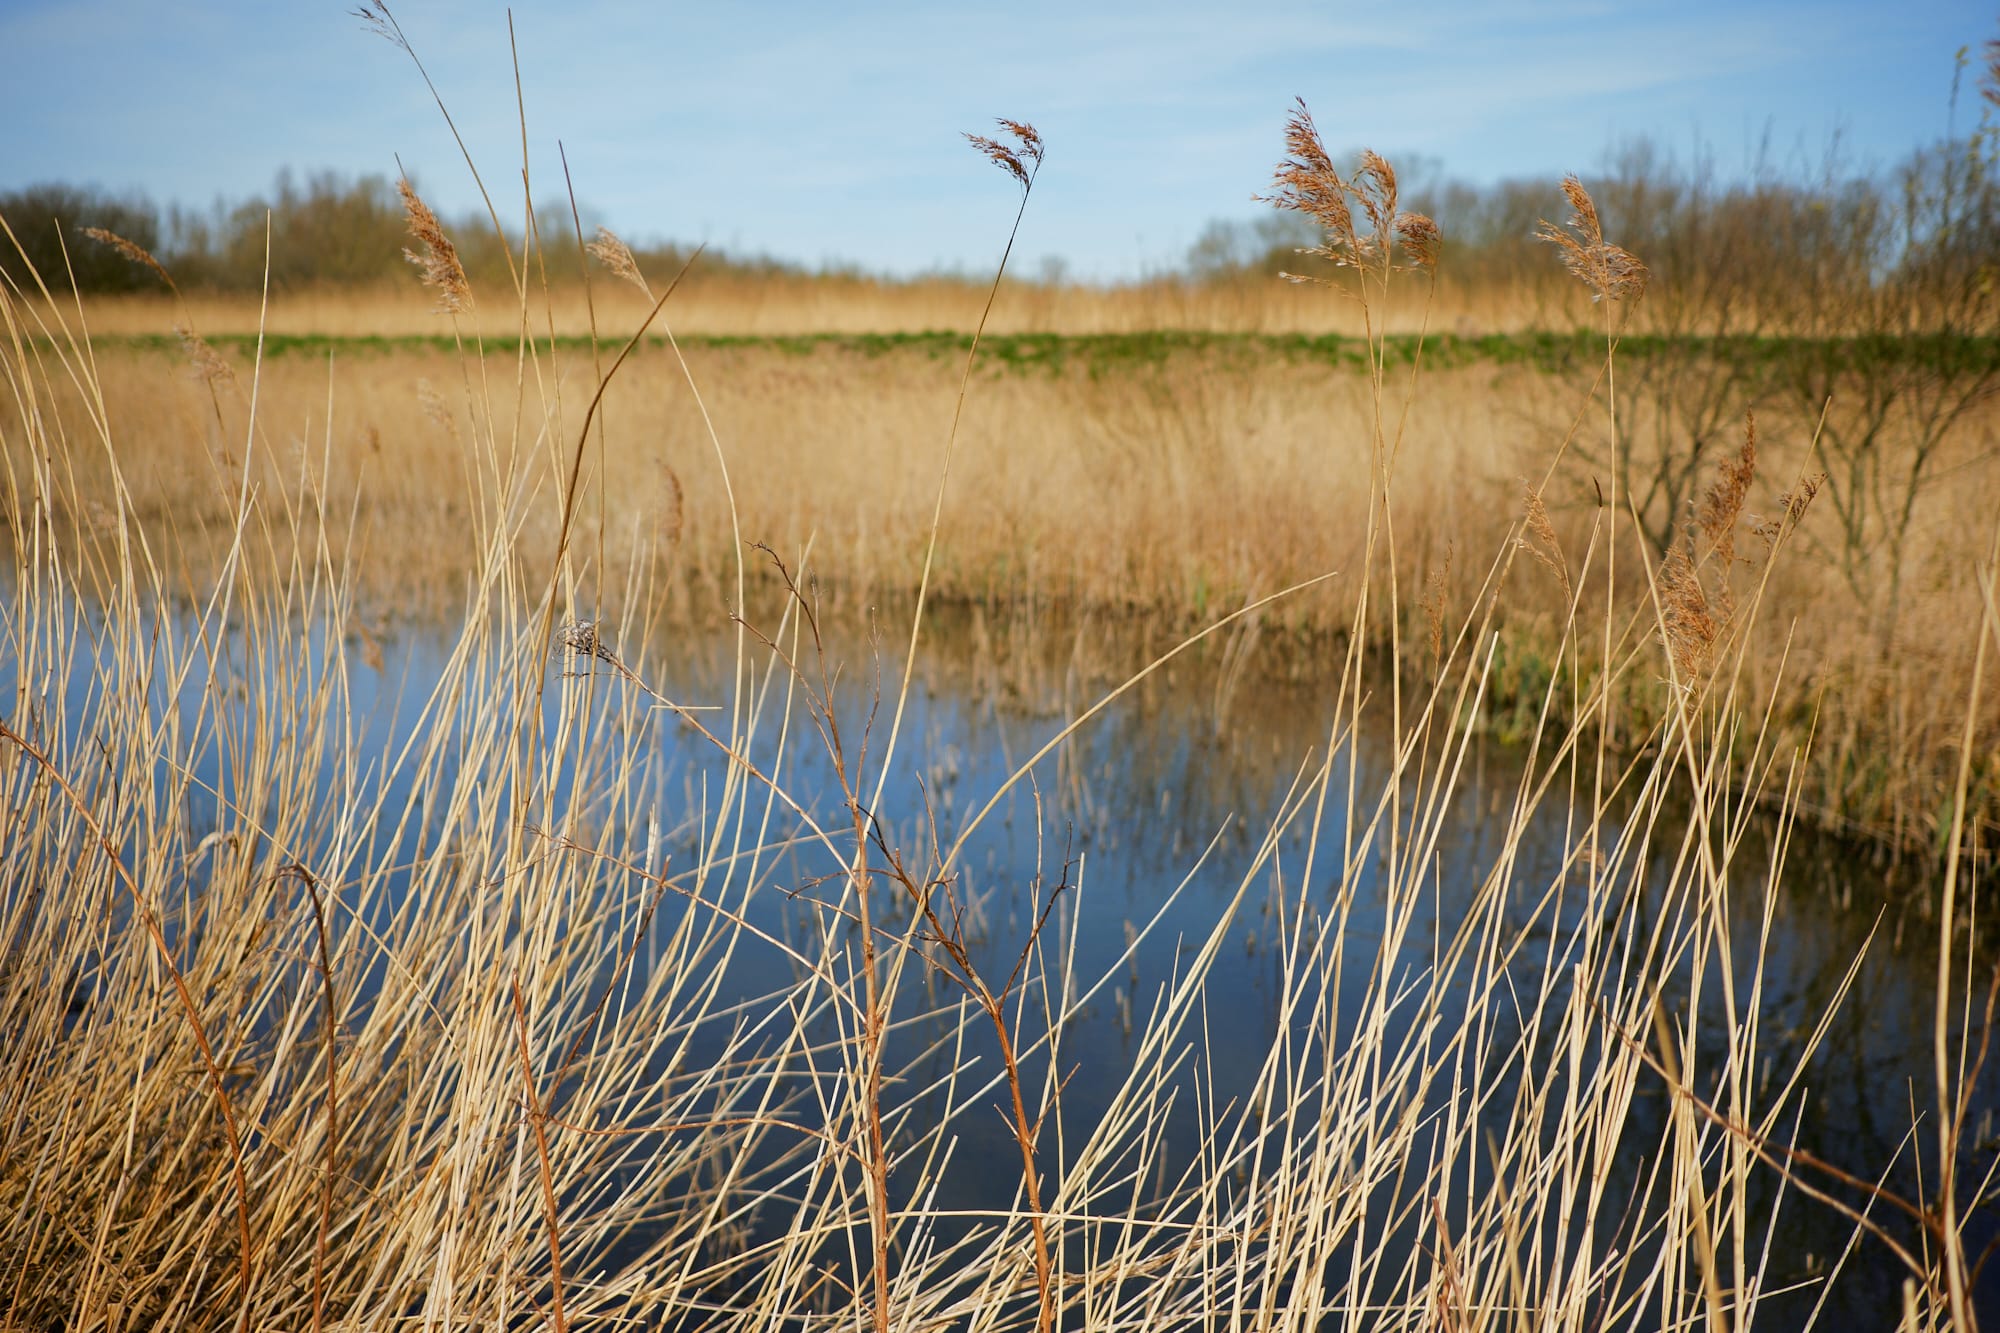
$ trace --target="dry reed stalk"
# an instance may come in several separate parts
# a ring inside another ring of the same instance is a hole
[[[551,1323],[556,1333],[568,1333],[568,1322],[565,1311],[561,1211],[555,1191],[548,1136],[548,1116],[538,1088],[532,1061],[526,1011],[517,975],[510,986],[524,1101],[534,1144],[543,1211],[544,1229],[551,1267]]]
[[[1962,847],[1967,823],[1969,790],[1989,641],[2000,645],[2000,521],[1994,523],[1981,581],[1981,603],[1974,633],[1977,643],[1967,694],[1939,915],[1940,920],[1933,1019],[1933,1060],[1938,1124],[1939,1184],[1933,1212],[1943,1274],[1944,1303],[1955,1329],[1976,1330],[1971,1266],[1967,1258],[1959,1184],[1960,1155],[1965,1141],[1966,1076],[1962,1053],[1955,1061],[1950,1035],[1962,1002],[1952,988]],[[1987,1033],[1990,1037],[1994,995],[2000,994],[2000,968],[1996,968],[1994,985],[1987,1002]],[[1973,944],[1967,943],[1966,983],[1969,989]],[[1983,1036],[1980,1063],[1986,1053]]]
[[[867,1085],[865,1113],[870,1134],[871,1218],[874,1224],[875,1321],[878,1333],[888,1333],[888,1205],[881,1104],[881,1030],[887,1016],[879,990],[869,905],[867,810],[879,805],[896,755],[916,664],[918,646],[966,398],[984,330],[1001,286],[1046,150],[1040,134],[1028,123],[1002,118],[996,121],[1014,141],[1012,147],[982,135],[965,135],[975,149],[1008,173],[1021,188],[1020,201],[962,368],[950,426],[947,432],[911,619],[904,669],[891,714],[889,733],[878,761],[878,777],[867,807],[860,800],[858,767],[851,786],[839,752],[837,733],[827,730],[843,792],[855,819],[855,844],[850,875],[861,932],[866,1003],[862,1044],[863,1073]],[[1042,1290],[1040,1313],[1045,1317],[1052,1309],[1050,1266],[1038,1201],[1033,1205],[1038,1283]],[[1032,1148],[1028,1147],[1028,1173],[1033,1175]],[[1037,1182],[1028,1180],[1032,1199]]]
[[[1699,1169],[1686,1172],[1687,1213],[1695,1234],[1694,1255],[1700,1271],[1707,1306],[1708,1326],[1723,1333],[1729,1333],[1730,1325],[1725,1309],[1725,1296],[1716,1267],[1716,1248],[1710,1223],[1707,1195]],[[1652,1029],[1660,1065],[1669,1084],[1675,1087],[1682,1086],[1680,1064],[1675,1049],[1675,1036],[1664,1004],[1656,997],[1651,1008]],[[1685,1139],[1693,1141],[1691,1111],[1682,1126]],[[1683,1157],[1696,1155],[1690,1150],[1684,1150]],[[1686,1108],[1676,1105],[1677,1114]]]
[[[338,1007],[336,1001],[321,885],[306,866],[296,863],[280,868],[280,877],[296,877],[305,886],[314,919],[317,973],[321,983],[322,1009],[322,1042],[325,1058],[325,1078],[326,1138],[318,1223],[316,1231],[312,1273],[312,1329],[317,1333],[325,1326],[326,1273],[340,1135],[337,1064]]]
[[[929,933],[923,938],[944,956],[926,955],[926,961],[972,1000],[994,1029],[1011,1104],[1010,1128],[1022,1160],[1021,1178],[1033,1243],[1037,1302],[1037,1333],[1047,1333],[1056,1326],[1059,1295],[1036,1150],[1044,1116],[1029,1117],[1018,1045],[1007,1009],[1039,948],[1052,911],[1069,884],[1066,864],[1064,878],[1043,898],[1013,967],[996,991],[973,960],[967,933],[967,915],[956,891],[956,876],[939,869],[918,882],[878,822],[872,831],[889,876],[901,888]],[[932,814],[932,859],[941,863]],[[936,903],[941,894],[946,908],[941,914]]]
[[[256,1248],[251,1234],[249,1192],[243,1137],[224,1073],[184,974],[174,956],[158,917],[87,803],[44,751],[0,720],[0,739],[8,742],[41,771],[68,800],[125,888],[179,1002],[181,1011],[199,1051],[201,1066],[213,1090],[228,1146],[238,1228],[238,1333],[247,1333],[251,1323]]]

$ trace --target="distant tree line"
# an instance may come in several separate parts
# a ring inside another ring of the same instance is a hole
[[[1984,121],[1974,133],[1916,151],[1885,171],[1846,170],[1833,158],[1809,172],[1762,167],[1725,179],[1705,153],[1685,161],[1644,139],[1629,144],[1584,180],[1603,217],[1604,236],[1641,257],[1652,275],[1645,303],[1649,327],[1717,332],[1769,332],[1784,328],[1830,332],[1828,313],[1853,320],[1857,305],[1900,305],[1909,332],[1926,319],[1963,331],[1967,296],[1993,293],[2000,280],[2000,175],[1994,168],[2000,128]],[[1557,179],[1508,180],[1482,187],[1443,177],[1429,162],[1403,170],[1403,208],[1433,216],[1447,239],[1443,274],[1462,289],[1486,286],[1530,287],[1561,279],[1554,257],[1535,237],[1540,220],[1562,221],[1568,211]],[[1222,282],[1315,270],[1313,259],[1298,253],[1319,239],[1300,214],[1273,212],[1257,219],[1213,222],[1186,254],[1185,273],[1196,282]]]
[[[30,264],[50,286],[109,293],[155,289],[161,285],[157,275],[86,234],[86,228],[113,232],[157,257],[183,290],[255,291],[269,278],[279,290],[316,285],[367,285],[400,279],[409,273],[403,251],[411,244],[405,213],[394,182],[380,175],[349,177],[330,171],[299,176],[281,171],[269,193],[235,203],[219,202],[206,211],[172,205],[162,208],[140,194],[115,194],[92,187],[50,182],[0,194],[0,210],[18,244],[0,239],[0,269],[12,283],[27,283]],[[521,229],[510,230],[504,241],[482,213],[445,221],[468,275],[478,285],[506,283],[509,251],[518,259],[524,249]],[[551,279],[560,281],[575,270],[575,223],[566,201],[539,207],[534,228],[548,249]],[[689,252],[678,246],[633,247],[649,271],[676,271]],[[787,270],[777,261],[732,259],[710,254],[703,267],[761,271]],[[585,239],[595,230],[595,220],[584,216]]]
[[[1644,259],[1654,279],[1645,304],[1648,326],[1667,331],[1762,332],[1785,328],[1831,332],[1828,312],[1853,324],[1859,307],[1878,307],[1859,323],[1873,327],[1892,306],[1906,325],[1925,320],[1970,333],[1964,322],[2000,285],[2000,174],[1994,171],[1995,128],[1984,120],[1974,134],[1918,151],[1885,172],[1842,171],[1835,163],[1809,173],[1760,169],[1726,180],[1705,156],[1686,162],[1645,141],[1631,144],[1586,179],[1610,238]],[[267,194],[202,210],[72,184],[48,183],[0,194],[0,209],[17,243],[0,243],[0,273],[23,284],[29,264],[51,284],[93,292],[139,291],[158,285],[158,276],[84,233],[93,228],[115,233],[158,257],[184,290],[256,291],[268,276],[275,287],[375,284],[403,277],[409,234],[395,184],[385,177],[283,172]],[[1536,179],[1474,185],[1446,177],[1432,161],[1401,162],[1404,208],[1433,215],[1446,234],[1445,278],[1463,292],[1484,287],[1527,291],[1561,282],[1548,248],[1533,240],[1539,220],[1564,214],[1559,181]],[[1207,285],[1265,279],[1282,270],[1312,272],[1313,261],[1297,253],[1318,239],[1298,214],[1272,212],[1253,220],[1213,222],[1186,254],[1180,280]],[[505,284],[508,254],[523,252],[518,230],[502,238],[484,214],[445,220],[469,276],[478,286]],[[550,278],[561,282],[574,272],[573,220],[566,201],[539,210],[535,228],[548,246]],[[709,254],[703,271],[801,272],[797,266]],[[681,246],[658,246],[637,255],[649,271],[674,271],[688,254]],[[1039,275],[1044,283],[1064,281],[1057,268]]]

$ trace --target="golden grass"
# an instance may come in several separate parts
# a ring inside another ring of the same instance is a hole
[[[1039,600],[1143,610],[1178,625],[1305,576],[1358,565],[1368,496],[1354,481],[1369,440],[1367,382],[1357,375],[1332,382],[1319,366],[1245,366],[1196,354],[1112,375],[983,372],[975,389],[981,409],[966,421],[962,483],[947,496],[939,589],[947,597]],[[812,541],[836,597],[862,604],[913,590],[932,490],[923,466],[952,410],[953,387],[928,351],[906,348],[878,356],[826,347],[807,356],[764,347],[696,347],[686,353],[727,451],[745,530],[787,552]],[[263,484],[293,486],[307,476],[337,513],[358,504],[359,570],[452,588],[463,571],[435,555],[434,529],[466,522],[466,441],[521,411],[510,389],[487,397],[446,352],[365,353],[268,361],[259,376]],[[711,616],[735,553],[721,478],[690,390],[670,356],[652,350],[633,360],[605,398],[606,447],[586,451],[585,553],[659,556],[668,597],[682,610]],[[217,399],[175,353],[101,350],[97,358],[103,408],[121,434],[120,458],[135,507],[153,523],[220,524],[236,490],[244,424],[242,400]],[[1476,543],[1504,532],[1522,463],[1549,443],[1548,429],[1491,410],[1493,371],[1482,367],[1440,374],[1413,408],[1399,495],[1427,520],[1409,541],[1416,560],[1449,542]],[[567,370],[529,395],[573,402],[588,391],[587,356],[567,355]],[[1329,615],[1351,583],[1283,610],[1298,624]],[[520,539],[529,550],[552,537],[541,516],[527,515]]]
[[[895,281],[855,276],[704,274],[698,260],[674,306],[676,332],[689,335],[779,336],[816,333],[971,332],[984,286],[976,279],[934,277]],[[1364,334],[1360,309],[1346,302],[1303,300],[1277,282],[1200,284],[1171,278],[1118,286],[1004,282],[987,331],[998,334],[1027,333],[1092,334],[1187,329],[1257,333]],[[264,326],[273,333],[361,336],[441,335],[453,330],[405,285],[382,289],[335,287],[274,293]],[[1474,335],[1576,325],[1589,317],[1588,300],[1553,282],[1525,290],[1459,286],[1445,264],[1431,329]],[[642,319],[650,302],[593,261],[595,292],[587,300],[573,255],[552,262],[546,299],[537,274],[530,333],[588,336],[594,299],[600,331],[615,338]],[[85,320],[94,333],[151,335],[171,325],[178,316],[171,298],[151,295],[102,295],[85,298]],[[185,307],[195,327],[211,335],[256,332],[262,305],[254,296],[190,293]],[[474,289],[478,306],[455,327],[468,333],[512,337],[522,331],[519,301],[511,291]],[[1425,321],[1421,304],[1400,298],[1376,316],[1389,333],[1417,333]]]

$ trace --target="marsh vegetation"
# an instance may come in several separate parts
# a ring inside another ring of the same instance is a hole
[[[1581,293],[1585,333],[1431,336],[1450,255],[1379,156],[1339,166],[1299,107],[1273,197],[1310,226],[1338,292],[1280,290],[1307,338],[1210,317],[1163,336],[1148,296],[953,284],[819,290],[816,318],[732,292],[551,219],[486,287],[414,190],[401,203],[429,295],[301,291],[247,308],[226,294],[83,300],[21,265],[6,292],[0,785],[0,1282],[8,1327],[1336,1328],[1792,1328],[1852,1319],[1969,1330],[1994,1303],[1991,1019],[1999,986],[1983,895],[2000,788],[1991,284],[1958,224],[1916,228],[1899,263],[1827,275],[1826,327],[1789,315],[1679,314],[1577,180],[1547,206],[1545,261]],[[1028,125],[974,140],[1030,200],[1044,145]],[[885,308],[967,300],[927,338]],[[535,276],[556,255],[591,280],[553,291]],[[1857,880],[1858,848],[1905,869]]]

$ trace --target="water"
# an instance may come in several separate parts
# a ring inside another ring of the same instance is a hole
[[[1325,756],[1336,718],[1331,662],[1235,679],[1222,646],[1178,660],[1108,709],[1009,791],[966,848],[961,895],[978,906],[975,956],[988,976],[1005,975],[1049,885],[1064,882],[1048,931],[1073,944],[1072,973],[1103,984],[1064,1026],[1062,1119],[1073,1135],[1093,1127],[1136,1054],[1145,1016],[1192,947],[1235,907],[1179,1088],[1186,1096],[1157,1175],[1168,1178],[1200,1152],[1196,1099],[1240,1103],[1275,1029],[1286,1022],[1283,935],[1340,892],[1342,802],[1349,764],[1363,799],[1380,790],[1391,756],[1386,726],[1335,746],[1335,779],[1311,881],[1304,879],[1310,820],[1294,819],[1258,873],[1250,867],[1306,765]],[[1765,920],[1763,892],[1738,892],[1728,930],[1737,959],[1764,958],[1754,994],[1747,963],[1739,963],[1738,1004],[1759,1014],[1764,1034],[1753,1085],[1764,1096],[1785,1079],[1852,965],[1851,991],[1828,1023],[1775,1138],[1914,1200],[1935,1182],[1932,1054],[1935,952],[1934,886],[1880,866],[1854,846],[1795,832]],[[1145,659],[1141,647],[1099,628],[1013,636],[1011,653],[980,619],[941,615],[920,662],[900,756],[880,809],[929,814],[944,845],[1022,762]],[[1475,739],[1439,838],[1435,901],[1396,954],[1405,976],[1464,981],[1435,959],[1496,856],[1523,773],[1519,749]],[[1766,1288],[1802,1287],[1761,1307],[1764,1327],[1803,1320],[1821,1295],[1814,1286],[1850,1243],[1851,1223],[1790,1191],[1773,1244]],[[961,1118],[959,1161],[931,1203],[942,1209],[1005,1209],[1019,1187],[1019,1160],[995,1090],[992,1113]],[[1904,1271],[1881,1244],[1866,1239],[1846,1260],[1820,1318],[1879,1317],[1898,1306]],[[897,650],[854,637],[826,651],[840,666],[850,746],[877,688],[893,693]],[[1558,799],[1539,810],[1515,859],[1525,919],[1536,887],[1559,878],[1572,807]],[[1994,1165],[2000,1080],[1989,1066],[1975,1088],[1976,1145],[1959,1167],[1970,1178]],[[669,665],[668,692],[684,699],[725,697],[717,643]],[[798,745],[789,785],[816,811],[839,813],[823,745]],[[1389,924],[1369,894],[1381,888],[1381,865],[1366,865],[1344,942],[1364,957]],[[1751,825],[1736,880],[1756,886],[1772,858],[1775,820]],[[669,724],[662,762],[717,772],[705,743]],[[1639,1090],[1631,1139],[1654,1143],[1668,1103],[1657,1083]],[[1663,843],[1650,853],[1652,892],[1671,877],[1678,828],[1670,805]],[[1728,1045],[1706,1026],[1697,1041],[1712,1077]],[[769,895],[772,929],[796,929],[796,902]],[[1804,1178],[1858,1207],[1867,1196],[1802,1167]],[[2000,1234],[1991,1209],[1969,1228],[1973,1254]],[[889,841],[910,848],[930,833],[911,813]],[[1989,1267],[1978,1290],[1983,1308],[2000,1311],[2000,1275]],[[1346,986],[1352,1028],[1365,990],[1359,973]],[[951,991],[929,976],[914,1014]],[[1635,1156],[1620,1187],[1635,1195],[1646,1164]],[[930,1062],[935,1077],[968,1048],[952,1045]],[[1557,929],[1544,932],[1550,953],[1575,952]],[[1765,1168],[1758,1197],[1777,1198],[1779,1176]],[[1908,1244],[1913,1230],[1890,1216],[1878,1219]],[[751,967],[745,993],[772,979]],[[880,745],[887,707],[878,706],[873,738]],[[991,1044],[975,1038],[969,1049],[991,1062]],[[1532,975],[1546,962],[1531,950],[1522,965]],[[907,1034],[906,1050],[944,1032]],[[1914,1165],[1912,1123],[1927,1165]],[[1711,996],[1702,1017],[1712,1024],[1721,1012]]]
[[[1472,739],[1440,826],[1428,901],[1404,923],[1380,901],[1388,870],[1379,846],[1345,844],[1349,782],[1364,804],[1380,791],[1393,753],[1381,703],[1358,734],[1338,734],[1332,662],[1267,660],[1238,675],[1242,639],[1186,654],[1109,707],[1005,793],[963,847],[954,884],[973,966],[995,983],[1009,974],[1053,894],[1041,939],[1072,980],[1055,1065],[1044,1045],[1023,1056],[1031,1088],[1061,1081],[1060,1104],[1043,1149],[1060,1156],[1100,1121],[1140,1049],[1149,1017],[1221,922],[1218,957],[1169,1083],[1177,1096],[1150,1179],[1169,1182],[1204,1152],[1203,1125],[1246,1097],[1276,1031],[1312,1032],[1309,1016],[1287,1009],[1287,971],[1312,943],[1307,921],[1349,894],[1345,931],[1333,945],[1358,961],[1323,998],[1337,1049],[1368,1012],[1369,961],[1392,932],[1385,964],[1405,989],[1429,988],[1446,1027],[1462,1010],[1470,974],[1443,954],[1505,848],[1506,813],[1521,789],[1524,755],[1480,736]],[[1773,892],[1737,891],[1727,932],[1738,960],[1763,957],[1756,989],[1741,964],[1737,1000],[1762,1023],[1760,1094],[1781,1086],[1851,965],[1852,991],[1831,1016],[1776,1138],[1913,1198],[1935,1181],[1931,1048],[1936,932],[1925,887],[1877,868],[1854,849],[1796,833]],[[890,779],[871,806],[887,848],[948,847],[1025,760],[1148,654],[1144,646],[1094,626],[1035,631],[950,613],[937,619],[921,656]],[[565,690],[643,752],[650,775],[641,797],[600,815],[605,828],[688,865],[708,832],[697,815],[728,776],[729,763],[693,726],[654,706],[605,664],[583,657],[567,679],[552,672],[545,706],[552,726]],[[412,627],[374,645],[347,644],[347,751],[367,757],[345,789],[395,806],[419,795],[392,762],[453,650],[446,634]],[[1540,903],[1573,845],[1574,808],[1559,796],[1538,810],[1504,880],[1523,939],[1516,965],[1524,982],[1571,965],[1593,942],[1577,936],[1581,902]],[[954,1064],[998,1072],[991,1032],[976,1021],[959,1034],[948,972],[917,965],[898,996],[889,1062],[916,1088],[941,1084]],[[959,1113],[951,1167],[926,1179],[926,1205],[947,1213],[1007,1209],[1021,1184],[1018,1152],[996,1086],[974,1096],[992,1109]],[[1764,1327],[1803,1321],[1853,1228],[1830,1209],[1795,1196],[1785,1198],[1764,1289],[1803,1285],[1762,1308]],[[840,894],[825,853],[805,843],[771,859],[743,914],[758,929],[810,951]],[[844,744],[878,757],[888,732],[898,654],[850,631],[827,649]],[[649,652],[648,684],[672,699],[723,710],[693,715],[720,729],[736,678],[733,634],[666,637]],[[826,744],[797,709],[789,736],[761,731],[747,754],[826,829],[848,820]],[[1881,1242],[1863,1239],[1825,1300],[1832,1326],[1894,1310],[1903,1273]],[[756,1007],[797,980],[795,961],[745,944],[722,971],[723,998]],[[1639,927],[1665,911],[1677,842],[1671,803],[1623,921]],[[190,825],[216,822],[231,795],[228,747],[212,737],[193,757],[214,792],[191,798]],[[1979,1139],[1960,1166],[1970,1177],[1993,1166],[2000,1076],[1986,1068],[1971,1102]],[[1655,1078],[1637,1090],[1626,1133],[1635,1144],[1657,1144],[1670,1102]],[[1709,1096],[1728,1046],[1710,993],[1696,1038]],[[1776,826],[1757,823],[1739,854],[1738,885],[1759,884]],[[638,957],[649,968],[693,906],[665,902]],[[1611,1197],[1645,1198],[1647,1161],[1621,1157]],[[1298,811],[1300,781],[1332,753],[1327,799]],[[430,833],[420,821],[376,854],[391,863],[421,847]],[[1383,1246],[1424,1244],[1421,1228],[1397,1224],[1375,1233]],[[1440,1086],[1422,1094],[1432,1134],[1455,1094]],[[1989,1268],[1978,1291],[1983,1310],[2000,1318],[2000,1274]],[[1970,1225],[1973,1251],[2000,1233],[1990,1210]],[[949,1114],[941,1093],[904,1102],[910,1115]],[[724,1048],[711,1033],[676,1058],[697,1064]],[[587,796],[569,770],[553,795],[558,808]],[[1503,1107],[1520,1091],[1518,1071],[1504,1074],[1491,1103]],[[1604,855],[1633,855],[1616,823],[1604,831]],[[797,832],[798,818],[780,808],[773,837]],[[1761,1169],[1760,1199],[1780,1193],[1777,1173]],[[1907,1242],[1914,1229],[1888,1215],[1883,1222]],[[87,717],[102,701],[79,699],[70,716]],[[306,657],[325,659],[327,643],[307,640]],[[66,688],[90,689],[84,662]],[[1927,1165],[1913,1164],[1912,1119]],[[1830,1186],[1858,1207],[1864,1194]],[[916,1202],[898,1179],[898,1206]]]

